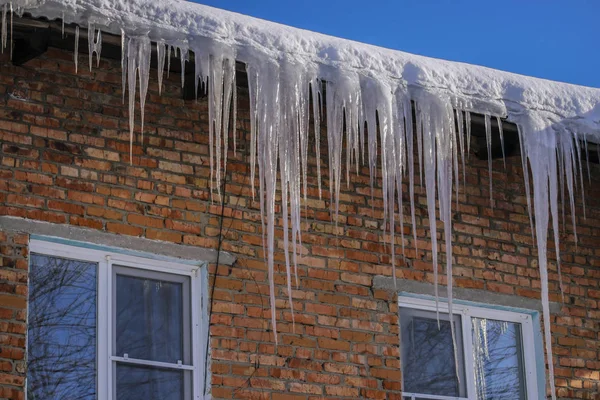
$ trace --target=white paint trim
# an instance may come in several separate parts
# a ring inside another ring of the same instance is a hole
[[[124,364],[129,364],[147,366],[162,368],[166,369],[181,370],[185,370],[192,371],[196,368],[192,365],[179,364],[175,364],[163,362],[151,361],[140,359],[136,359],[127,357],[111,356],[110,359],[112,361],[116,361],[120,362]]]

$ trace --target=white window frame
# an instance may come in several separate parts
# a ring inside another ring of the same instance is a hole
[[[453,315],[461,315],[462,341],[464,356],[465,373],[467,397],[461,397],[430,395],[415,393],[403,392],[401,397],[413,400],[417,398],[437,400],[477,400],[475,391],[473,349],[473,344],[470,333],[472,329],[471,322],[471,317],[497,320],[521,324],[523,359],[527,400],[539,400],[539,391],[537,377],[536,357],[532,314],[524,313],[489,307],[482,305],[461,304],[454,302],[453,307]],[[436,304],[435,300],[400,295],[398,301],[399,308],[406,308],[436,312]],[[448,313],[448,304],[441,298],[438,304],[440,313]],[[402,365],[402,359],[399,364]]]
[[[204,395],[205,354],[208,337],[207,282],[207,270],[205,262],[185,263],[173,258],[142,253],[79,242],[61,243],[52,240],[30,239],[29,252],[37,254],[97,263],[97,315],[96,330],[97,400],[111,400],[115,399],[113,384],[113,364],[117,361],[126,361],[131,364],[173,368],[173,364],[140,360],[123,359],[123,357],[113,356],[113,309],[114,305],[113,286],[113,268],[124,267],[128,269],[138,269],[142,272],[155,272],[189,277],[190,287],[191,361],[191,365],[180,364],[176,369],[192,371],[192,400],[211,398]],[[208,372],[206,377],[210,379]]]

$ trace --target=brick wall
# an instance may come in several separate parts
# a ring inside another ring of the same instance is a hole
[[[331,222],[328,195],[317,197],[315,159],[312,163],[308,206],[304,213],[302,259],[299,268],[300,285],[293,293],[296,323],[293,331],[285,286],[283,254],[277,253],[277,312],[280,344],[276,349],[270,329],[267,273],[263,257],[259,207],[249,186],[247,98],[242,91],[239,101],[239,147],[237,157],[230,152],[225,193],[223,250],[233,253],[238,261],[231,267],[212,268],[215,285],[212,320],[212,395],[217,398],[286,399],[329,398],[377,398],[400,399],[400,384],[397,295],[372,286],[376,275],[391,276],[390,257],[381,235],[382,201],[379,184],[371,201],[367,169],[351,179],[350,188],[343,185],[337,224]],[[220,199],[210,203],[207,121],[207,103],[181,101],[178,75],[169,77],[161,97],[152,71],[143,144],[137,136],[130,164],[127,107],[122,105],[120,62],[103,60],[100,67],[89,73],[85,56],[80,58],[79,74],[75,76],[71,53],[53,50],[21,67],[0,65],[0,214],[202,247],[217,248],[221,210]],[[467,171],[467,185],[459,196],[459,205],[454,214],[454,285],[538,299],[540,286],[536,252],[530,232],[519,157],[508,158],[506,172],[501,161],[494,161],[494,209],[489,204],[487,164],[471,156]],[[561,237],[565,301],[560,314],[552,316],[552,325],[558,393],[562,399],[598,399],[600,360],[600,170],[593,165],[591,182],[586,181],[587,220],[578,206],[578,248],[573,242],[570,226]],[[0,398],[23,398],[27,253],[27,236],[3,233],[0,225],[0,240],[3,260],[0,269]],[[414,247],[408,223],[405,227],[406,258],[398,256],[397,275],[402,279],[433,282],[429,236],[424,190],[416,187],[418,251]],[[552,301],[561,301],[555,264],[551,265],[550,281]],[[322,172],[327,186],[327,169]],[[403,198],[408,205],[408,189]]]
[[[23,234],[9,234],[0,232],[0,399],[23,399],[23,388],[25,376],[26,314],[27,302],[28,236]]]

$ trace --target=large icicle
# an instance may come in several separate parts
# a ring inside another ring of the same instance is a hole
[[[532,176],[534,188],[533,193],[536,236],[540,274],[544,330],[544,336],[549,372],[549,381],[553,400],[557,399],[554,380],[554,367],[550,323],[551,316],[549,305],[547,248],[547,239],[549,220],[549,205],[551,205],[552,219],[558,221],[558,212],[555,206],[557,197],[557,159],[556,155],[557,141],[557,134],[553,126],[551,116],[543,115],[539,112],[531,112],[522,117],[524,133],[523,137],[526,150],[526,155],[530,162]]]
[[[275,343],[278,344],[275,297],[274,274],[275,226],[275,205],[277,170],[278,166],[279,126],[280,106],[279,67],[267,60],[258,68],[248,65],[249,87],[256,120],[254,124],[254,134],[258,156],[260,193],[259,198],[262,220],[266,222],[266,236],[264,241],[265,255],[267,264],[270,294],[271,314],[271,320]],[[263,224],[263,235],[265,235],[265,229]]]
[[[135,106],[136,90],[136,78],[139,77],[140,92],[139,95],[140,103],[141,131],[143,140],[144,118],[144,113],[145,103],[148,87],[150,66],[151,46],[150,39],[146,36],[128,37],[126,49],[127,51],[127,71],[128,93],[129,119],[130,141],[130,163],[133,159],[133,153],[132,153],[134,133]]]

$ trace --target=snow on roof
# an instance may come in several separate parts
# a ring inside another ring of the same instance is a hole
[[[179,0],[14,0],[13,3],[22,5],[23,9],[35,16],[43,16],[51,19],[64,17],[67,23],[75,23],[85,26],[92,20],[98,29],[120,35],[122,27],[128,34],[148,33],[152,41],[161,40],[193,49],[206,37],[235,48],[239,61],[250,62],[258,52],[277,60],[286,59],[303,64],[313,64],[327,77],[327,67],[345,70],[380,79],[447,93],[474,101],[475,111],[503,114],[511,119],[511,115],[520,113],[523,108],[548,111],[567,126],[586,132],[597,134],[600,129],[600,89],[591,88],[534,78],[472,65],[429,58],[320,34],[198,4]]]

